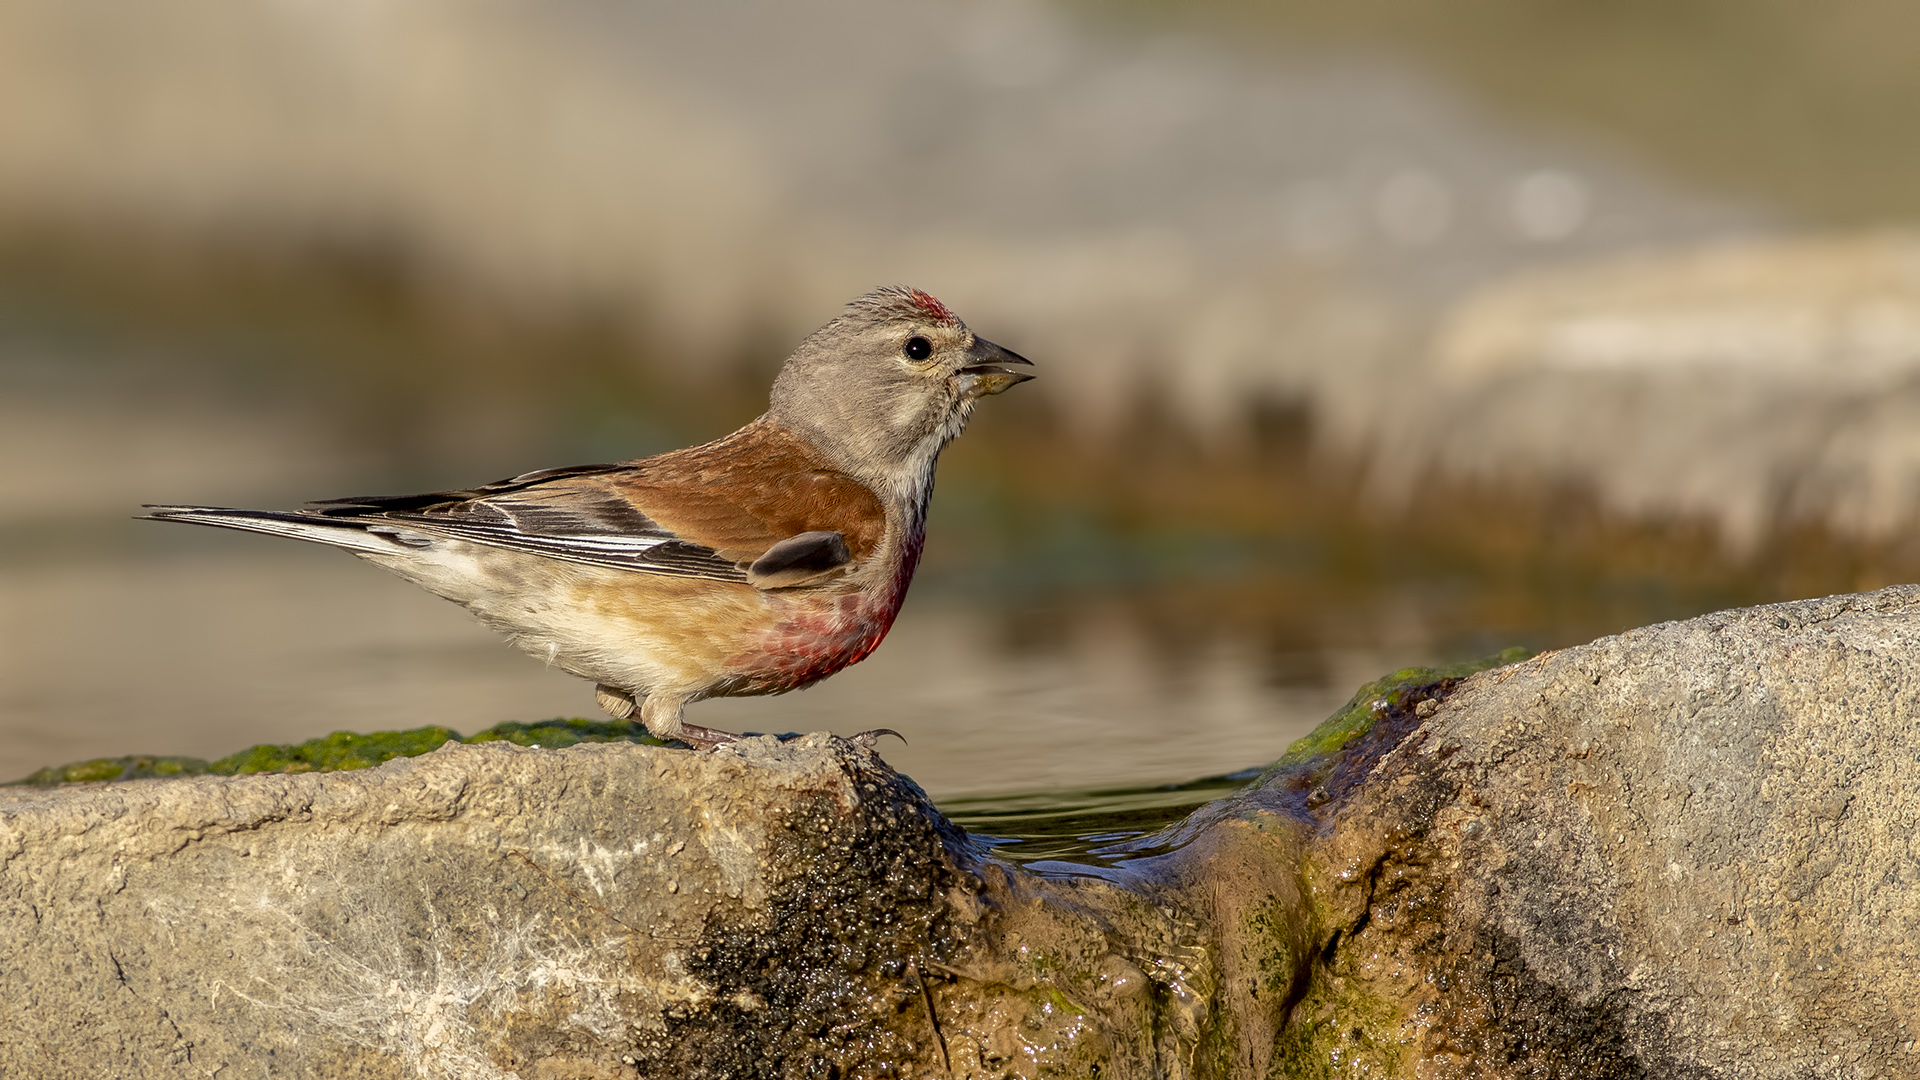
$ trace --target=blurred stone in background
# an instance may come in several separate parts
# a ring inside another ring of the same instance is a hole
[[[7,16],[0,192],[14,221],[56,218],[66,228],[166,227],[221,241],[318,249],[345,247],[400,261],[435,286],[535,310],[611,309],[673,364],[708,364],[804,331],[876,280],[915,280],[1049,363],[1048,387],[1075,425],[1113,426],[1138,394],[1151,393],[1210,438],[1244,425],[1248,395],[1319,398],[1368,368],[1349,392],[1372,401],[1413,358],[1425,319],[1464,289],[1516,269],[1749,227],[1754,217],[1648,179],[1609,157],[1501,126],[1407,69],[1342,59],[1259,62],[1197,39],[1106,31],[1039,4],[848,1],[803,7],[768,3],[596,5],[208,5],[183,14],[82,4],[16,7]]]
[[[1375,485],[1392,498],[1435,474],[1511,486],[1581,484],[1612,510],[1641,518],[1692,516],[1713,520],[1732,549],[1748,554],[1783,523],[1812,522],[1859,541],[1894,541],[1920,518],[1920,235],[1886,234],[1720,245],[1543,271],[1491,285],[1455,306],[1435,338],[1428,394],[1437,422],[1375,432]]]

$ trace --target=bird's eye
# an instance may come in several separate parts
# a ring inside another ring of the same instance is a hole
[[[903,346],[903,353],[909,359],[915,361],[922,361],[928,358],[933,350],[933,346],[927,338],[920,336],[913,336],[906,341]]]

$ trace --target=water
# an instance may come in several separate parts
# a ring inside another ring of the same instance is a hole
[[[1065,863],[1107,868],[1144,853],[1143,840],[1177,823],[1204,804],[1235,793],[1261,772],[1253,769],[1182,783],[1104,789],[953,798],[941,801],[940,809],[1003,859],[1021,863]]]

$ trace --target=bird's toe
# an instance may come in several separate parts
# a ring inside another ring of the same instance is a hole
[[[682,740],[697,750],[710,751],[720,746],[740,741],[742,736],[733,733],[682,722],[679,728],[672,737]]]
[[[907,741],[901,733],[889,728],[875,728],[850,736],[849,741],[870,750],[875,749],[878,741],[882,736],[892,736],[898,739],[906,746]]]

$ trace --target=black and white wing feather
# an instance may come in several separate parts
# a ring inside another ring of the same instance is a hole
[[[552,483],[621,469],[619,465],[538,472],[470,491],[328,500],[299,511],[271,511],[188,506],[147,506],[149,518],[224,527],[292,537],[368,554],[397,554],[396,549],[421,549],[451,539],[577,563],[651,573],[729,581],[748,581],[747,566],[679,536],[655,521],[615,491]]]

